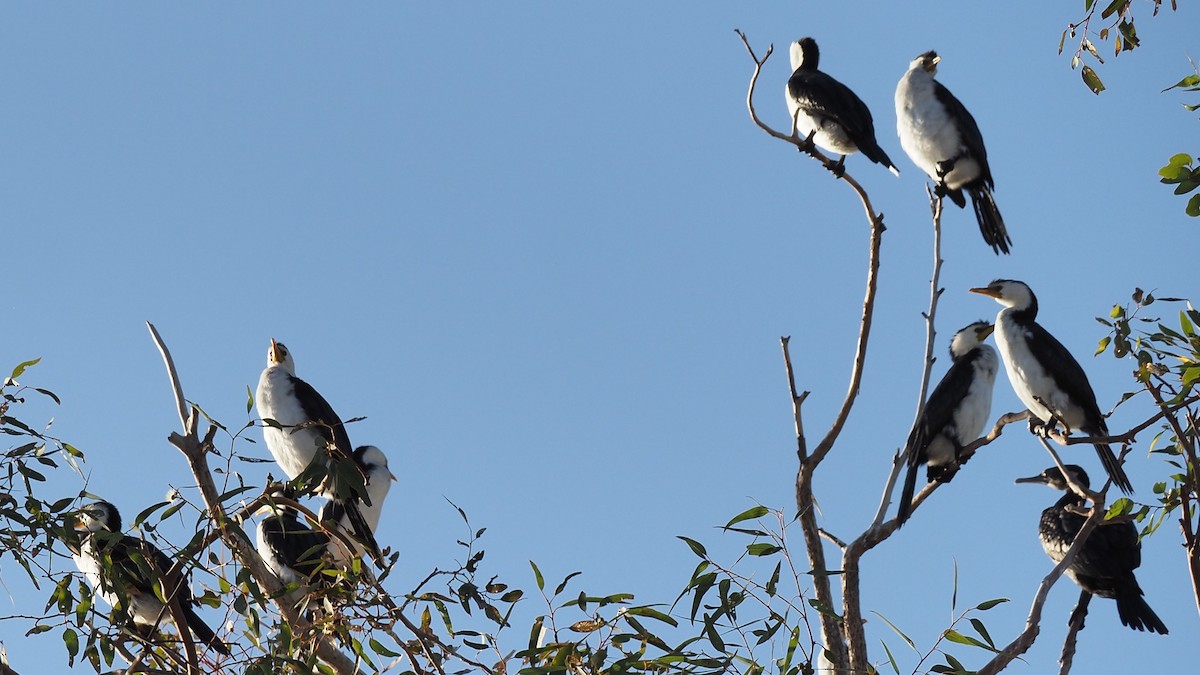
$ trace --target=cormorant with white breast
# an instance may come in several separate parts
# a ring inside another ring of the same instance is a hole
[[[389,469],[387,457],[377,446],[365,445],[354,449],[355,462],[366,470],[366,488],[370,504],[364,504],[360,507],[363,518],[373,534],[377,532],[383,505],[392,483],[397,479]],[[332,521],[336,522],[344,529],[352,531],[343,502],[331,500],[321,507],[320,520],[323,524]],[[335,557],[344,562],[347,560],[341,546],[335,548]],[[357,545],[355,555],[360,556],[366,552],[361,545]]]
[[[950,348],[952,365],[930,395],[907,441],[905,451],[907,473],[899,504],[897,522],[900,527],[908,520],[915,487],[917,469],[920,464],[927,464],[927,481],[949,482],[959,467],[959,456],[965,446],[979,437],[990,415],[993,389],[999,363],[995,350],[982,342],[993,332],[993,326],[985,321],[978,321],[963,328],[952,337]]]
[[[1085,592],[1079,606],[1086,611],[1087,594],[1115,599],[1121,623],[1133,629],[1166,635],[1168,629],[1145,601],[1133,571],[1142,562],[1137,530],[1133,523],[1101,523],[1094,528],[1065,572]],[[1039,538],[1046,553],[1057,564],[1063,559],[1084,523],[1085,517],[1073,510],[1083,506],[1085,500],[1072,491],[1059,467],[1050,467],[1037,476],[1017,479],[1016,483],[1039,483],[1067,493],[1054,504],[1042,512],[1039,524]],[[1087,473],[1078,465],[1065,465],[1073,481],[1082,487],[1089,488]]]
[[[887,168],[895,175],[899,175],[898,170],[876,140],[872,115],[863,101],[848,87],[819,69],[819,50],[816,42],[809,36],[792,43],[790,53],[793,71],[785,91],[790,118],[795,121],[798,135],[811,138],[814,143],[825,150],[842,155],[834,172],[840,174],[846,155],[861,151],[868,159]]]
[[[1011,242],[1002,217],[992,195],[994,186],[981,133],[974,118],[954,95],[934,78],[940,57],[933,50],[917,56],[899,82],[895,94],[897,125],[901,145],[912,161],[937,183],[938,194],[947,196],[961,208],[965,207],[964,190],[970,195],[982,236],[995,252],[1008,254]]]
[[[196,639],[218,653],[229,657],[231,651],[195,611],[195,604],[185,573],[179,574],[177,588],[166,588],[161,579],[171,568],[173,563],[160,549],[147,541],[122,534],[121,515],[114,505],[106,501],[98,501],[82,507],[75,517],[74,529],[83,534],[77,545],[70,545],[75,563],[101,598],[113,607],[122,607],[136,626],[152,629],[172,619],[171,611],[158,597],[177,597],[189,630]]]
[[[995,338],[1013,389],[1035,418],[1030,420],[1030,430],[1044,434],[1061,422],[1068,434],[1075,429],[1091,436],[1109,436],[1107,424],[1099,408],[1096,396],[1083,369],[1067,349],[1037,322],[1038,302],[1028,285],[1020,281],[999,279],[982,288],[971,288],[970,292],[987,295],[1003,305],[995,321]],[[1106,472],[1118,488],[1128,494],[1133,492],[1132,485],[1109,445],[1095,442],[1094,447]]]
[[[295,479],[309,469],[319,455],[325,463],[314,468],[323,474],[320,490],[322,494],[343,506],[353,533],[363,544],[377,564],[383,565],[383,557],[372,531],[363,516],[362,509],[370,505],[370,495],[366,488],[367,470],[357,462],[344,424],[330,405],[311,385],[296,376],[294,360],[286,346],[272,339],[268,353],[268,362],[260,378],[255,398],[259,414],[264,422],[264,440],[273,457],[290,479]]]

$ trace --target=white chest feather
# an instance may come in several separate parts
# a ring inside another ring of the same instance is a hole
[[[119,606],[121,599],[114,590],[114,586],[102,577],[95,548],[91,539],[86,539],[81,547],[81,553],[73,556],[76,566],[85,576],[97,595],[111,607]],[[138,592],[133,589],[126,589],[129,593],[127,612],[135,622],[144,625],[160,624],[169,619],[168,613],[164,611],[164,606],[152,595]]]
[[[790,88],[785,85],[785,92],[790,118],[795,120],[796,129],[800,138],[806,138],[815,131],[813,142],[825,151],[845,155],[854,153],[858,151],[857,145],[848,135],[842,125],[826,115],[811,115],[804,108],[800,106],[791,94]]]
[[[980,167],[975,159],[963,156],[964,148],[960,131],[955,121],[935,94],[935,81],[929,74],[918,69],[907,72],[899,82],[895,95],[898,134],[903,148],[913,162],[935,181],[943,180],[949,188],[956,189],[980,176]],[[946,162],[953,162],[951,170],[943,176],[938,175],[947,168]]]
[[[1038,419],[1045,422],[1053,416],[1064,422],[1073,430],[1084,424],[1083,413],[1058,386],[1047,370],[1046,364],[1041,363],[1029,347],[1030,333],[1009,316],[1009,309],[1004,309],[997,316],[995,338],[1003,359],[1010,383],[1017,396]]]
[[[992,400],[995,380],[999,366],[998,358],[993,348],[983,345],[979,356],[974,363],[975,375],[967,395],[955,415],[956,440],[964,445],[980,437],[991,416]]]
[[[272,366],[262,372],[256,393],[256,405],[260,418],[275,420],[282,428],[267,423],[263,430],[264,440],[273,457],[289,478],[295,478],[307,468],[319,450],[325,447],[326,441],[315,428],[295,428],[310,421],[295,395],[292,376],[280,366]]]

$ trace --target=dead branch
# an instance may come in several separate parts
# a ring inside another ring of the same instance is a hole
[[[800,421],[800,407],[807,393],[797,396],[788,339],[784,337],[781,341],[797,425],[799,453],[801,457],[796,482],[797,518],[800,522],[809,563],[813,571],[824,571],[828,568],[815,511],[815,501],[812,490],[812,472],[816,465],[805,455],[805,442]],[[829,652],[831,661],[836,664],[848,664],[848,657],[841,624],[837,617],[828,612],[819,612],[825,649]],[[826,607],[833,607],[833,597],[829,574],[814,574],[812,580],[816,599]]]
[[[1068,623],[1068,631],[1064,641],[1063,649],[1059,660],[1061,667],[1059,675],[1068,675],[1073,663],[1073,657],[1076,651],[1077,638],[1078,634],[1084,627],[1086,615],[1092,594],[1086,590],[1082,590],[1076,607],[1072,613]]]

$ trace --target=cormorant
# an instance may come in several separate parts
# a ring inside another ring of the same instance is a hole
[[[932,50],[916,57],[898,84],[895,95],[897,126],[902,147],[913,162],[936,182],[938,194],[947,196],[961,208],[965,207],[964,190],[970,195],[983,240],[996,252],[1008,254],[1011,242],[1002,217],[993,197],[994,182],[987,160],[987,153],[976,121],[958,99],[945,87],[934,78],[940,57]]]
[[[323,531],[314,529],[301,522],[295,508],[274,504],[267,504],[257,512],[266,516],[257,526],[256,545],[258,552],[268,566],[284,584],[294,584],[307,585],[327,565],[323,555],[329,550],[330,537]]]
[[[978,321],[963,328],[954,335],[950,343],[951,366],[930,395],[907,441],[905,451],[907,472],[897,515],[898,525],[902,526],[908,518],[915,487],[917,469],[920,464],[927,464],[927,481],[949,482],[959,467],[959,456],[964,446],[979,438],[990,414],[993,389],[999,364],[995,349],[982,342],[993,332],[993,326],[985,321]]]
[[[77,547],[71,546],[75,565],[86,577],[98,596],[113,607],[122,607],[136,626],[154,628],[172,620],[171,611],[158,599],[173,591],[178,601],[190,631],[197,640],[222,655],[230,656],[228,647],[194,610],[195,602],[185,573],[179,575],[177,589],[163,588],[161,577],[171,569],[172,561],[159,549],[150,542],[121,534],[121,517],[116,507],[107,501],[97,501],[81,508],[75,518],[74,529],[83,533]]]
[[[1115,599],[1121,624],[1136,630],[1168,634],[1167,628],[1146,602],[1134,574],[1141,561],[1140,545],[1136,528],[1132,522],[1102,523],[1092,530],[1065,573],[1085,592],[1102,597]],[[1037,476],[1016,479],[1016,483],[1040,483],[1067,493],[1054,504],[1043,511],[1039,523],[1039,538],[1046,553],[1056,564],[1063,560],[1086,518],[1070,509],[1084,505],[1084,499],[1071,490],[1059,467],[1050,467]],[[1089,487],[1088,475],[1078,465],[1065,465],[1073,481],[1082,487]]]
[[[389,470],[387,457],[377,446],[365,445],[355,449],[354,458],[358,465],[364,467],[366,474],[366,488],[370,503],[361,506],[361,514],[373,534],[377,531],[383,505],[392,483],[397,477]],[[353,531],[348,519],[343,502],[329,501],[322,506],[320,513],[320,521],[324,524],[334,520],[346,531]],[[345,553],[340,546],[336,548],[335,558],[343,559]],[[355,556],[361,556],[366,552],[359,544]]]
[[[1030,420],[1030,429],[1043,434],[1061,423],[1069,435],[1074,428],[1090,436],[1109,436],[1107,424],[1098,406],[1097,399],[1083,369],[1067,349],[1052,335],[1036,322],[1038,307],[1036,296],[1024,282],[999,278],[983,288],[971,288],[970,292],[987,295],[1003,305],[995,321],[995,336],[1012,388],[1035,418]],[[1119,461],[1107,443],[1095,443],[1094,447],[1106,472],[1121,491],[1130,494],[1133,488]]]
[[[311,467],[315,458],[322,457],[324,467],[317,466],[324,478],[319,489],[322,494],[343,505],[354,536],[358,537],[377,564],[382,565],[383,558],[372,531],[363,517],[362,509],[370,504],[369,492],[366,488],[367,470],[357,462],[344,424],[330,405],[311,385],[296,376],[294,360],[286,346],[272,339],[268,353],[267,367],[262,372],[255,396],[258,412],[264,423],[264,440],[273,457],[290,479],[295,479]]]
[[[842,155],[836,169],[843,167],[846,155],[861,151],[869,160],[887,167],[894,175],[899,175],[898,170],[876,140],[872,115],[863,101],[848,87],[819,69],[819,50],[816,42],[809,36],[792,43],[790,53],[793,72],[786,86],[786,97],[790,118],[795,120],[797,133],[805,137],[812,136],[813,142],[824,150]]]

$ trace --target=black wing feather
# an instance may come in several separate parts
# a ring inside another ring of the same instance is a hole
[[[960,140],[968,155],[975,159],[980,167],[980,177],[990,187],[994,187],[994,183],[987,160],[987,154],[981,132],[974,118],[962,103],[943,85],[935,79],[934,84],[935,96],[953,118],[958,121],[957,125],[960,133]]]
[[[339,458],[351,459],[353,450],[344,424],[327,400],[314,388],[302,379],[291,376],[295,396],[300,404],[307,418],[318,423],[312,428],[319,432],[335,448]]]
[[[922,411],[921,416],[910,433],[905,450],[907,472],[899,504],[898,524],[902,525],[909,516],[911,503],[915,490],[916,474],[920,465],[927,462],[927,449],[935,438],[953,424],[954,414],[960,402],[968,395],[973,380],[974,370],[973,364],[980,352],[975,349],[954,362],[930,395]],[[958,441],[950,436],[957,446]]]
[[[1085,420],[1079,431],[1092,436],[1108,436],[1107,425],[1098,405],[1097,399],[1084,370],[1070,352],[1051,334],[1034,321],[1026,324],[1028,347],[1045,372],[1054,380],[1055,386],[1066,394],[1082,410]],[[1098,443],[1093,445],[1103,466],[1115,485],[1127,495],[1133,492],[1132,485],[1112,450],[1108,444]]]
[[[872,161],[890,167],[894,165],[878,144],[871,112],[864,102],[850,88],[824,72],[797,69],[788,81],[789,92],[800,108],[814,116],[828,118],[840,125],[862,153]]]

